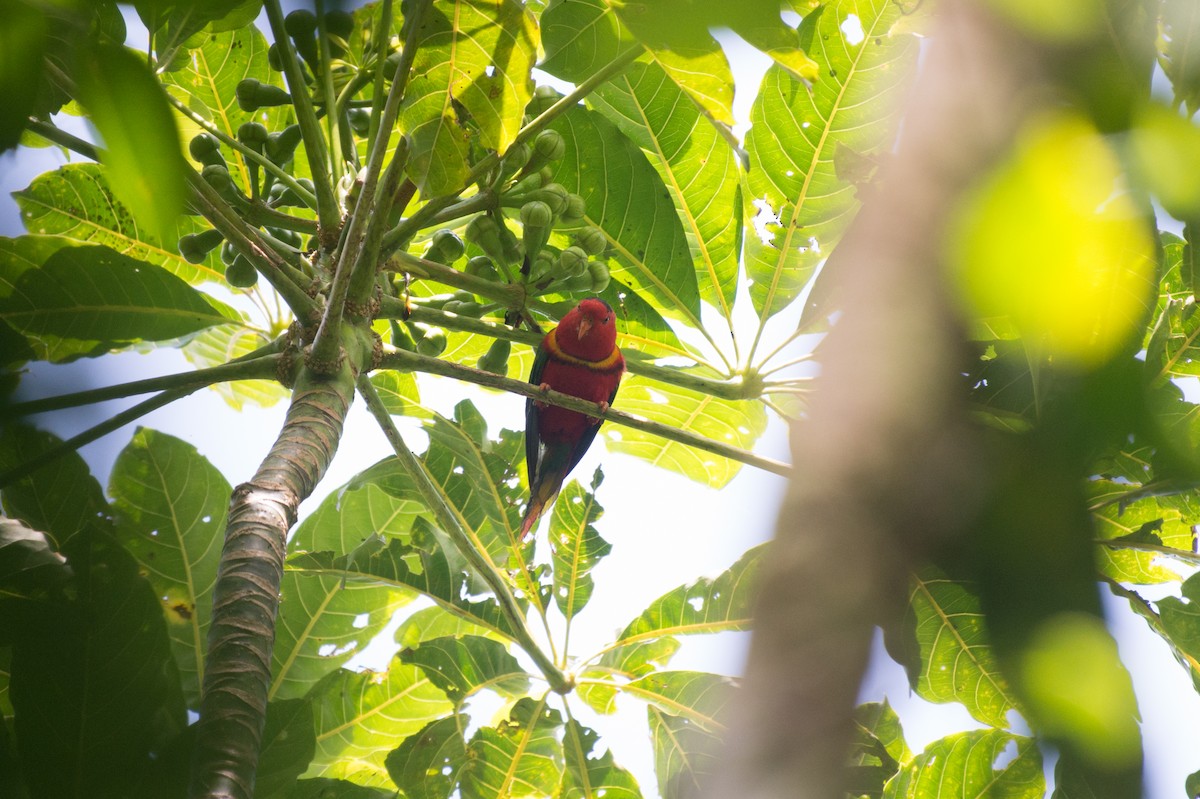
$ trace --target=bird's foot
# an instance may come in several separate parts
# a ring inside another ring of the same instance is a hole
[[[601,415],[607,413],[610,407],[609,403],[606,401],[601,401],[598,403]],[[603,419],[599,417],[590,417],[589,415],[588,419],[591,424],[597,425],[603,421]]]
[[[547,402],[540,400],[535,400],[534,403],[538,409],[544,409],[548,406]],[[544,393],[551,390],[551,386],[547,383],[544,382],[539,385],[539,390]]]

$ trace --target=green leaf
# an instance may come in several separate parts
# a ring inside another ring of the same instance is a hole
[[[400,647],[411,649],[418,647],[422,642],[444,637],[480,636],[506,643],[508,639],[488,628],[472,624],[464,619],[435,605],[418,611],[407,617],[396,630],[395,641]]]
[[[101,343],[108,349],[140,341],[158,341],[175,338],[228,321],[216,307],[182,280],[157,267],[125,256],[103,246],[63,248],[52,254],[41,267],[22,272],[9,296],[0,299],[0,318],[22,332]]]
[[[539,68],[563,80],[579,84],[614,60],[635,41],[612,7],[603,0],[553,0],[540,19],[545,58]]]
[[[1034,739],[1014,735],[998,730],[980,730],[951,735],[934,742],[908,764],[897,777],[887,784],[884,794],[885,799],[946,799],[950,797],[992,797],[999,799],[1042,799],[1046,789],[1042,768],[1041,754]],[[993,764],[1013,743],[1016,748],[1016,757],[998,768]]]
[[[183,68],[163,73],[163,80],[169,92],[194,112],[210,122],[229,137],[236,138],[239,127],[246,122],[260,122],[273,132],[282,128],[291,115],[289,106],[266,108],[251,112],[245,111],[237,104],[235,90],[238,83],[245,79],[254,79],[264,84],[283,86],[280,74],[270,69],[267,56],[268,45],[262,33],[252,24],[225,31],[205,33],[199,46],[189,50]],[[245,157],[226,145],[221,145],[221,151],[238,185],[245,190],[249,187],[249,173]],[[194,121],[180,115],[178,121],[188,140],[202,130]]]
[[[603,508],[595,500],[595,492],[603,480],[603,473],[598,466],[591,481],[591,491],[585,490],[578,481],[572,480],[561,492],[553,508],[549,535],[554,573],[554,598],[559,609],[569,621],[586,606],[595,587],[591,572],[601,559],[611,552],[611,544],[604,540],[594,526],[603,513]]]
[[[1165,43],[1161,66],[1173,84],[1176,100],[1186,104],[1190,117],[1200,106],[1200,9],[1187,0],[1166,0],[1162,7],[1161,20]]]
[[[315,728],[317,732],[317,752],[305,776],[347,779],[367,786],[390,786],[384,762],[387,754],[404,740],[423,728],[430,721],[445,716],[453,707],[445,696],[418,668],[393,660],[386,672],[354,672],[338,669],[312,687],[310,698],[314,704]]]
[[[392,780],[407,799],[445,799],[450,796],[459,778],[459,773],[466,763],[466,748],[462,733],[468,720],[463,716],[455,715],[434,721],[407,739],[386,757],[386,765]]]
[[[291,796],[290,790],[300,776],[307,768],[315,752],[316,747],[312,706],[308,700],[294,699],[268,703],[258,767],[255,774],[255,796],[264,799],[275,797]]]
[[[632,287],[666,316],[682,317],[699,327],[699,291],[688,243],[668,189],[641,149],[600,114],[575,106],[549,125],[564,137],[567,151],[555,170],[554,180],[586,201],[585,223],[601,228],[610,240],[609,249],[618,262],[611,270],[613,281]]]
[[[657,309],[632,288],[616,281],[611,281],[604,291],[598,295],[617,311],[619,319],[618,328],[618,344],[622,348],[627,359],[644,355],[648,357],[663,357],[678,356],[692,358],[692,353],[679,340],[675,332]],[[527,369],[520,374],[528,374]]]
[[[855,709],[853,734],[847,766],[848,772],[848,794],[855,797],[879,797],[883,794],[884,784],[896,774],[901,766],[913,757],[904,740],[899,719],[886,700],[882,703],[866,703]]]
[[[151,753],[159,751],[186,726],[184,705],[159,603],[149,585],[139,576],[137,563],[108,536],[96,535],[75,537],[63,550],[76,577],[76,600],[69,605],[47,608],[40,614],[15,616],[5,608],[6,623],[17,630],[13,652],[10,695],[15,714],[16,737],[21,743],[22,771],[29,783],[31,796],[76,797],[117,797],[133,795],[140,776],[151,764]]]
[[[368,482],[345,486],[329,494],[321,503],[298,527],[289,544],[289,552],[314,551],[332,551],[339,554],[350,553],[376,535],[409,541],[415,518],[426,513],[423,505],[405,497],[396,497],[376,484]]]
[[[722,400],[703,392],[666,384],[636,375],[629,375],[623,382],[614,406],[625,412],[653,421],[698,434],[724,444],[751,449],[766,428],[767,416],[763,403],[753,400]],[[609,450],[630,454],[714,488],[722,488],[740,471],[742,463],[631,428],[606,425],[601,431]]]
[[[558,711],[547,707],[544,699],[537,701],[525,696],[510,709],[508,716],[494,728],[484,727],[477,731],[467,745],[467,766],[462,770],[461,791],[464,799],[511,799],[552,796],[560,783],[563,771],[562,720]]]
[[[729,320],[737,286],[742,217],[738,162],[730,145],[685,97],[683,92],[658,65],[639,63],[599,87],[589,101],[647,154],[670,193],[679,212],[695,266],[702,298],[716,307]]]
[[[653,662],[665,663],[664,658],[674,653],[675,646],[663,647],[672,636],[684,634],[703,634],[747,629],[750,623],[757,573],[766,548],[762,544],[746,552],[736,563],[715,578],[702,577],[694,582],[673,589],[652,602],[646,610],[626,627],[601,661],[603,665],[636,675],[645,674]]]
[[[773,240],[765,245],[756,234],[746,238],[746,265],[754,307],[763,319],[789,305],[836,243],[859,205],[853,184],[837,176],[834,157],[841,147],[865,156],[885,149],[896,124],[897,101],[917,55],[917,41],[907,33],[890,33],[905,11],[890,0],[841,0],[819,8],[810,54],[821,66],[811,89],[778,65],[768,70],[751,112],[752,126],[746,138],[751,162],[747,177],[748,197],[764,201],[779,222],[766,225]],[[858,17],[864,37],[851,44],[842,28],[850,13]]]
[[[425,417],[429,413],[420,403],[420,394],[415,376],[411,373],[400,372],[393,370],[381,370],[371,374],[370,379],[388,412],[393,415]]]
[[[223,324],[203,330],[180,349],[189,363],[198,368],[206,368],[225,364],[247,355],[269,343],[270,339],[263,332],[238,324]],[[209,387],[219,395],[234,411],[241,411],[248,403],[263,407],[271,407],[291,393],[281,384],[273,380],[257,379],[216,383]]]
[[[726,728],[724,719],[734,695],[732,683],[728,678],[699,672],[666,671],[654,673],[626,685],[623,690],[648,702],[647,710],[655,756],[655,769],[660,793],[665,799],[692,796],[719,767],[719,757]]]
[[[136,259],[159,265],[189,283],[223,279],[223,271],[215,250],[203,264],[190,264],[178,251],[178,238],[207,229],[208,225],[189,217],[177,217],[169,231],[159,233],[138,222],[113,192],[105,170],[97,163],[66,164],[55,171],[40,174],[26,189],[14,193],[25,226],[31,233],[58,236],[69,239],[69,243],[103,245]]]
[[[771,57],[801,80],[815,79],[817,65],[802,52],[798,33],[782,21],[780,0],[745,0],[736,4],[715,0],[629,0],[616,5],[619,14],[638,38],[650,49],[680,52],[706,51],[715,47],[709,31],[714,28],[728,28],[739,34],[745,41]]]
[[[1182,513],[1178,508],[1165,506],[1153,495],[1126,502],[1123,498],[1138,490],[1139,484],[1104,480],[1092,480],[1087,483],[1088,497],[1096,524],[1098,540],[1119,539],[1152,529],[1158,543],[1191,555],[1195,536],[1192,527],[1200,518]],[[1125,549],[1103,546],[1097,548],[1098,565],[1103,574],[1118,582],[1145,584],[1175,581],[1180,578],[1179,572],[1159,563],[1163,556],[1159,553],[1137,550],[1135,541],[1130,540],[1131,548]]]
[[[54,551],[46,534],[32,529],[18,520],[0,517],[0,595],[7,598],[34,597],[57,589],[72,577],[72,572],[62,556]]]
[[[560,799],[592,799],[597,796],[606,799],[640,799],[642,794],[636,780],[631,773],[615,764],[611,750],[598,755],[595,751],[598,744],[598,734],[571,718],[567,723],[564,741],[565,764]]]
[[[1160,280],[1154,323],[1149,329],[1145,340],[1147,370],[1159,379],[1200,375],[1200,344],[1196,341],[1200,335],[1200,314],[1195,313],[1196,307],[1191,291],[1183,274],[1183,254],[1189,245],[1172,234],[1162,234],[1162,264],[1163,274]]]
[[[395,611],[414,599],[414,592],[404,588],[345,580],[340,576],[328,574],[311,574],[289,570],[284,573],[281,586],[281,603],[277,621],[269,697],[290,698],[304,696],[315,683],[348,661],[363,648],[387,625]]]
[[[421,546],[406,543],[398,539],[387,540],[377,537],[371,538],[351,554],[340,557],[331,552],[303,553],[292,556],[287,563],[288,570],[305,573],[324,574],[355,580],[414,588],[432,599],[445,610],[471,624],[488,629],[510,640],[514,637],[509,622],[493,599],[474,601],[463,597],[473,594],[470,576],[463,565],[451,565],[440,546],[435,545],[427,524],[414,526],[414,539],[422,542]]]
[[[1167,639],[1177,651],[1190,661],[1191,669],[1196,670],[1196,661],[1200,659],[1200,580],[1194,575],[1183,582],[1180,591],[1180,597],[1168,596],[1161,599],[1157,602],[1161,623],[1161,629]]]
[[[39,90],[43,82],[43,54],[48,44],[47,31],[49,19],[39,8],[23,4],[6,5],[6,21],[0,28],[0,61],[0,95],[4,96],[6,104],[5,114],[0,115],[0,152],[5,152],[16,147],[31,115],[35,111]]]
[[[434,684],[458,705],[468,696],[486,687],[512,699],[524,695],[529,691],[529,676],[507,650],[505,645],[492,639],[469,635],[461,637],[447,636],[422,642],[416,649],[402,650],[399,656],[401,661],[420,667]]]
[[[904,662],[913,688],[919,696],[933,703],[960,702],[974,718],[993,727],[1004,728],[1010,726],[1005,714],[1018,705],[1011,689],[1000,670],[990,646],[985,621],[978,598],[967,584],[951,580],[934,567],[928,567],[913,576],[910,583],[909,610],[905,618],[905,634],[915,641],[917,650]]]
[[[249,27],[261,8],[261,2],[257,0],[209,0],[203,3],[165,0],[138,0],[133,3],[141,19],[153,37],[154,49],[160,60],[174,66],[177,59],[173,57],[177,48],[186,47],[188,40],[208,26],[215,30],[225,29],[231,24],[237,27]]]
[[[580,83],[638,43],[612,6],[603,0],[557,0],[542,16],[541,21],[546,59],[539,67],[555,76],[573,83]],[[727,58],[717,43],[706,31],[702,40],[692,45],[665,49],[647,48],[645,57],[663,71],[701,113],[718,125],[732,125],[733,76]]]
[[[119,45],[100,43],[82,51],[79,67],[73,74],[81,100],[104,142],[100,157],[115,193],[130,209],[135,218],[161,237],[169,236],[184,205],[186,164],[180,149],[178,130],[163,89],[141,58]]]
[[[52,537],[55,548],[60,550],[79,533],[97,534],[111,531],[110,507],[99,484],[78,452],[72,450],[36,470],[32,474],[4,487],[0,494],[5,514],[23,521],[30,527]],[[6,424],[0,434],[0,469],[7,471],[61,443],[61,439],[51,433],[20,424]]]
[[[425,198],[461,190],[468,172],[467,153],[473,139],[481,147],[502,152],[509,147],[521,125],[523,111],[533,92],[530,74],[536,57],[538,34],[532,17],[517,0],[456,0],[430,7],[422,18],[417,41],[418,49],[401,112],[400,124],[407,130],[413,142],[407,171]]]
[[[215,585],[231,489],[224,477],[189,443],[157,431],[140,427],[116,460],[110,480],[116,536],[137,561],[160,601],[186,697],[191,707],[199,707],[208,629],[211,619],[212,591]]]
[[[359,785],[352,782],[340,780],[316,778],[299,780],[293,790],[287,795],[287,799],[396,799],[395,788],[377,788]]]

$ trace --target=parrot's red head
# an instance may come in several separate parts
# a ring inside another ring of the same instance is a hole
[[[605,301],[595,298],[590,298],[584,300],[561,319],[555,334],[556,342],[563,352],[574,357],[592,361],[599,361],[613,353],[616,342],[615,312]]]

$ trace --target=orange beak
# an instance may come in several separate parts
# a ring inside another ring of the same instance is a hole
[[[577,335],[579,340],[583,340],[590,329],[592,328],[593,324],[592,320],[586,316],[582,316],[577,327]]]

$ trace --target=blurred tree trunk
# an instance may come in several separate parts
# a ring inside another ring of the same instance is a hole
[[[1018,128],[1047,98],[1037,49],[974,2],[948,2],[939,6],[926,58],[907,107],[898,151],[884,163],[860,213],[827,263],[829,308],[842,312],[821,349],[822,370],[806,421],[793,428],[792,447],[797,473],[782,508],[772,557],[768,559],[746,678],[745,695],[733,719],[726,749],[728,767],[709,795],[762,799],[842,796],[844,789],[843,765],[851,733],[851,713],[868,660],[874,627],[905,606],[908,572],[935,543],[956,537],[983,501],[983,467],[966,420],[960,370],[963,336],[945,284],[941,248],[946,221],[969,184],[1006,152]]]

